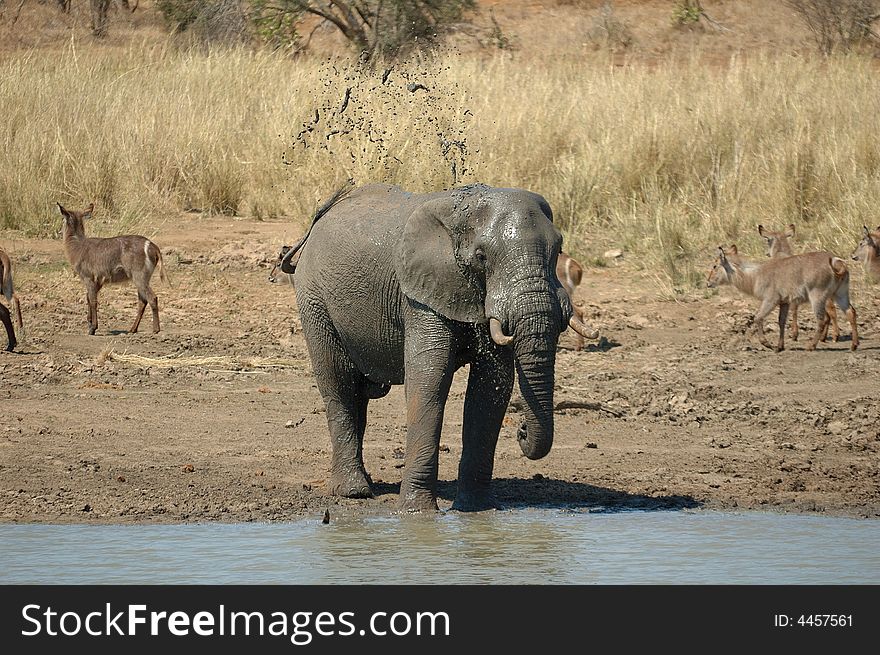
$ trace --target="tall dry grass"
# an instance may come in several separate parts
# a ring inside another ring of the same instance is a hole
[[[796,223],[809,245],[848,253],[862,224],[876,225],[880,200],[880,146],[876,118],[880,113],[880,77],[872,62],[857,57],[812,61],[791,57],[733,62],[724,68],[701,63],[698,57],[657,65],[620,66],[571,58],[541,61],[455,57],[397,67],[383,84],[381,72],[359,72],[354,65],[235,50],[209,53],[133,48],[121,56],[71,46],[63,57],[11,56],[0,64],[0,227],[37,235],[57,232],[54,201],[77,206],[95,200],[107,223],[97,229],[109,233],[135,224],[143,229],[190,209],[305,222],[313,208],[345,179],[391,182],[419,192],[475,181],[534,189],[548,198],[566,235],[567,248],[587,258],[614,243],[631,253],[672,290],[695,283],[715,244],[735,242],[759,250],[754,226]],[[346,88],[351,89],[349,104],[340,112]],[[405,88],[418,82],[429,90]]]

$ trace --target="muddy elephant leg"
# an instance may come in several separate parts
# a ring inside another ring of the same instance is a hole
[[[326,488],[330,494],[353,498],[373,497],[373,493],[363,462],[363,439],[366,422],[367,405],[369,397],[365,390],[367,385],[364,377],[357,369],[345,350],[329,319],[317,320],[305,319],[302,324],[313,365],[318,388],[325,404],[328,426],[331,437],[332,454],[331,469]]]
[[[366,472],[363,462],[363,441],[366,424],[368,399],[357,389],[357,383],[353,381],[352,388],[340,389],[341,393],[331,392],[324,397],[332,442],[332,458],[330,478],[328,482],[328,489],[331,494],[353,498],[364,498],[373,496],[369,477]]]
[[[513,349],[497,346],[487,338],[480,345],[476,361],[471,362],[464,408],[462,438],[462,452],[458,477],[458,489],[453,509],[464,511],[478,511],[498,507],[491,490],[491,484],[497,440],[513,387],[514,373]]]
[[[11,352],[15,347],[17,343],[9,311],[4,305],[0,304],[0,320],[3,324],[7,333],[8,343],[6,350]]]
[[[407,329],[405,349],[406,357],[405,389],[407,408],[407,424],[406,455],[400,493],[400,509],[412,511],[438,509],[436,501],[440,439],[445,406],[454,372],[454,361],[452,336],[445,320],[426,309],[417,312],[417,329]]]

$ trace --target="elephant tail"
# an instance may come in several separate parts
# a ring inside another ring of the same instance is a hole
[[[282,258],[280,265],[281,270],[285,273],[291,274],[295,272],[297,261],[293,260],[294,256],[301,251],[316,223],[332,208],[339,202],[347,197],[354,188],[354,180],[349,178],[344,185],[337,190],[333,195],[318,208],[306,233],[297,243],[289,248]]]

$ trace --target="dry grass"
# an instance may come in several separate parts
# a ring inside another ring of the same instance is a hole
[[[808,244],[848,254],[863,223],[874,225],[880,197],[880,143],[875,136],[880,80],[871,61],[855,57],[815,61],[795,57],[757,58],[720,67],[680,58],[656,65],[613,66],[609,61],[452,57],[395,69],[384,85],[379,73],[359,72],[351,65],[233,50],[210,53],[134,48],[120,58],[71,46],[61,58],[11,54],[0,66],[0,227],[36,234],[56,233],[55,200],[77,207],[95,199],[106,222],[93,228],[98,235],[136,226],[144,232],[188,209],[266,217],[288,216],[300,224],[345,178],[396,183],[413,190],[431,190],[473,181],[530,188],[547,196],[566,234],[567,248],[589,260],[611,244],[623,248],[675,293],[695,283],[714,245],[734,241],[758,251],[755,224],[783,225],[793,221]],[[406,85],[419,82],[430,90],[407,91]],[[352,89],[347,107],[340,113],[346,87]]]
[[[255,357],[245,358],[235,358],[228,356],[184,356],[150,357],[126,353],[119,353],[113,350],[100,353],[98,363],[110,361],[146,368],[198,368],[215,372],[237,372],[285,368],[303,369],[305,364],[301,361],[292,359]]]

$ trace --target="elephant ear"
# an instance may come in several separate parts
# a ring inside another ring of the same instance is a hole
[[[466,217],[467,212],[461,212],[455,199],[449,196],[427,201],[415,210],[407,219],[396,255],[396,272],[402,291],[410,298],[453,320],[465,322],[485,322],[485,282],[470,268],[470,253],[474,232]]]

